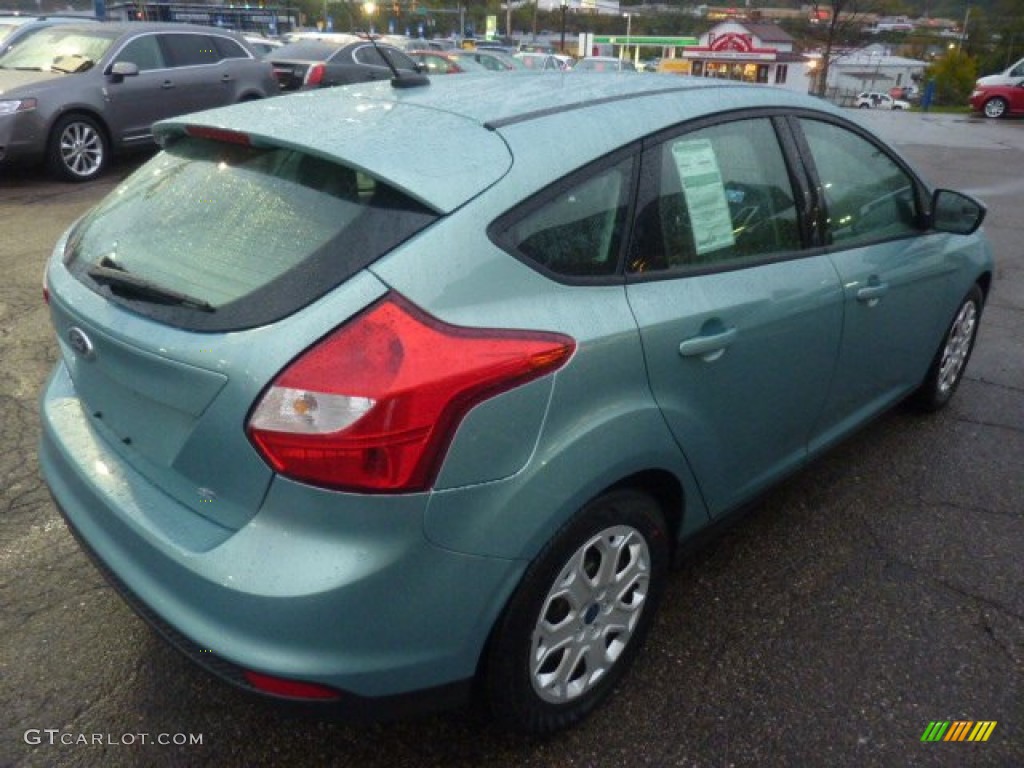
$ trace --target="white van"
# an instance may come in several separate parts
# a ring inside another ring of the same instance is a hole
[[[977,80],[976,86],[985,86],[1013,84],[1024,78],[1024,59],[1021,59],[1001,73],[996,74],[983,77]]]

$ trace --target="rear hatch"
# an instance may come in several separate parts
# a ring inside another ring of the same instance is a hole
[[[440,213],[390,185],[351,166],[262,141],[256,147],[242,134],[195,127],[182,130],[163,152],[141,168],[72,229],[47,271],[51,311],[64,362],[88,420],[124,460],[173,498],[228,529],[240,528],[258,509],[273,473],[249,442],[244,429],[253,404],[272,377],[312,343],[386,293],[387,288],[363,268],[438,219]]]

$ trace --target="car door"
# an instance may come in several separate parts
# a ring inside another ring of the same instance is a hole
[[[941,308],[949,306],[957,262],[942,245],[949,236],[923,232],[922,202],[923,190],[906,166],[872,140],[845,125],[803,117],[798,121],[825,214],[824,235],[830,258],[839,275],[844,291],[843,331],[835,382],[812,441],[812,448],[827,444],[908,393],[922,381],[949,317],[943,317]]]
[[[1009,108],[1012,113],[1017,114],[1024,113],[1024,78],[1008,90],[1010,106]]]
[[[106,119],[114,141],[122,145],[130,145],[150,141],[152,124],[158,120],[180,114],[174,96],[177,87],[174,71],[170,69],[155,33],[145,33],[129,38],[111,59],[110,66],[123,62],[134,63],[138,68],[138,74],[129,76],[113,76],[108,65],[106,77]]]
[[[173,68],[174,87],[171,96],[179,107],[177,114],[183,114],[233,103],[235,90],[233,77],[226,67],[224,58],[212,35],[195,32],[167,31],[159,36],[168,61]]]
[[[637,212],[627,263],[627,296],[639,326],[652,392],[697,478],[710,513],[715,516],[739,504],[805,460],[807,437],[823,406],[834,369],[842,322],[842,292],[835,269],[825,254],[803,250],[808,193],[788,164],[773,119],[762,117],[720,123],[666,137],[645,147]]]

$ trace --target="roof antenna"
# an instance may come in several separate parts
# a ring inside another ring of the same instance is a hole
[[[374,36],[371,32],[367,36],[373,47],[385,62],[393,75],[391,82],[392,88],[410,88],[424,86],[430,84],[430,78],[420,72],[410,73],[403,76],[391,60],[386,54],[377,44]]]

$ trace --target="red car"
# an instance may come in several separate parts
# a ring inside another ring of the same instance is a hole
[[[972,108],[990,118],[997,118],[1014,115],[1024,115],[1024,79],[1012,84],[1001,84],[989,85],[977,84],[969,99]]]

